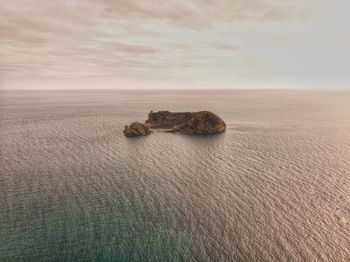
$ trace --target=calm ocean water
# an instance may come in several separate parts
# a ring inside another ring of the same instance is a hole
[[[0,261],[350,261],[350,92],[273,91],[24,91],[0,91]],[[149,111],[166,110],[177,111],[211,110],[226,120],[227,130],[224,134],[205,136],[185,136],[166,133],[159,133],[127,140],[122,134],[123,126],[136,120],[144,122]]]

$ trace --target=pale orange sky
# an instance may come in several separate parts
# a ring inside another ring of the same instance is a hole
[[[350,5],[346,0],[288,0],[284,1],[270,0],[186,0],[169,1],[149,0],[138,1],[122,0],[60,0],[56,1],[36,0],[14,0],[1,2],[0,15],[0,87],[6,89],[72,89],[80,88],[151,89],[252,88],[350,88],[350,32],[347,27],[350,23],[348,12]]]

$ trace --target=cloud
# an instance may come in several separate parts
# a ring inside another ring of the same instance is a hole
[[[237,45],[228,44],[224,43],[213,43],[212,46],[214,48],[223,50],[234,51],[239,49],[241,48]]]
[[[189,0],[164,1],[152,0],[136,1],[120,0],[118,1],[108,0],[98,1],[102,5],[106,15],[113,18],[140,19],[149,19],[161,21],[181,26],[193,28],[204,28],[219,22],[238,21],[276,21],[300,15],[300,9],[301,1],[294,1],[292,5],[290,1],[264,0]]]
[[[108,76],[140,78],[148,77],[170,79],[188,78],[190,82],[207,81],[209,77],[231,78],[240,74],[250,78],[250,73],[257,74],[323,74],[327,71],[348,73],[348,38],[341,38],[347,30],[343,28],[348,19],[345,8],[336,4],[324,1],[306,0],[184,0],[59,0],[55,1],[39,0],[14,0],[1,2],[0,15],[0,77],[14,78],[27,77],[91,77]],[[308,21],[306,13],[310,11],[304,7],[308,2],[314,14]],[[333,62],[320,67],[320,61],[324,57]],[[335,16],[327,12],[332,5],[336,7]],[[307,65],[302,69],[298,64]],[[326,52],[333,49],[332,54]]]
[[[143,54],[153,54],[157,52],[158,51],[154,48],[136,44],[132,44],[114,43],[108,43],[103,46],[109,49],[110,51],[118,53],[126,53],[142,55]]]

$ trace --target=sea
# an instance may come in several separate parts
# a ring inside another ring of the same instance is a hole
[[[274,90],[128,90],[81,90],[77,91],[51,90],[1,90],[0,95],[0,261],[350,261],[350,91]],[[221,117],[227,124],[226,132],[219,134],[191,136],[159,132],[143,137],[127,138],[122,135],[123,127],[134,121],[144,122],[151,110],[190,111],[210,110]]]

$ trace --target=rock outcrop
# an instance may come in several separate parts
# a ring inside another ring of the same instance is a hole
[[[131,125],[127,126],[125,126],[123,133],[126,137],[143,136],[149,135],[151,132],[150,128],[144,124],[137,122],[133,122]]]
[[[196,113],[190,112],[175,112],[163,111],[155,112],[151,111],[148,115],[148,119],[144,122],[149,125],[153,128],[173,128],[176,126],[183,124],[191,119],[195,114]]]
[[[145,125],[137,122],[132,123],[130,126],[126,126],[123,132],[125,136],[130,137],[135,136],[146,135],[150,134],[152,129],[164,129],[160,131],[177,133],[189,135],[196,134],[207,134],[223,132],[226,130],[226,124],[220,117],[213,113],[208,111],[192,112],[175,112],[163,111],[155,112],[151,111],[148,116],[148,119],[145,121]]]
[[[182,134],[190,135],[195,134],[206,134],[224,132],[226,129],[226,125],[224,121],[219,117],[213,113],[208,111],[199,111],[201,112],[194,113],[194,114],[189,120],[178,126],[175,126],[172,130],[172,132],[178,132]]]
[[[178,132],[182,134],[205,134],[222,132],[226,130],[226,124],[220,117],[213,113],[208,111],[192,112],[175,112],[163,111],[155,112],[151,111],[148,118],[145,123],[149,125],[152,128],[164,128],[168,129],[167,132]]]

